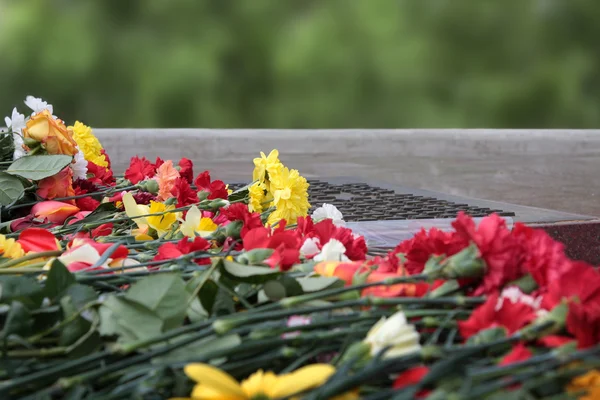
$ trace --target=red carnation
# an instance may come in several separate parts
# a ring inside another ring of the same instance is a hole
[[[224,182],[220,180],[216,180],[211,182],[210,174],[208,171],[204,171],[197,176],[194,183],[199,191],[204,191],[209,193],[207,197],[210,200],[219,198],[224,199],[228,199],[228,192],[226,186]]]
[[[76,199],[76,206],[82,211],[93,211],[100,205],[99,201],[94,199],[90,196],[80,198]],[[89,193],[83,189],[79,187],[74,187],[75,194],[77,196]]]
[[[600,273],[595,268],[584,262],[573,262],[568,270],[558,279],[550,282],[547,294],[544,298],[544,306],[551,308],[563,300],[568,300],[569,308],[566,323],[567,330],[576,337],[579,348],[587,348],[600,342]]]
[[[144,157],[140,158],[136,156],[131,158],[130,164],[129,168],[125,172],[124,177],[129,180],[132,184],[136,184],[146,179],[152,178],[156,173],[157,167]]]
[[[92,183],[97,185],[110,186],[114,186],[116,181],[111,170],[88,161],[87,165],[88,173],[87,171],[88,177],[86,180]]]
[[[563,244],[554,240],[544,231],[540,229],[533,229],[521,223],[517,223],[513,230],[513,234],[522,245],[524,250],[522,265],[522,273],[530,273],[540,288],[544,289],[553,281],[558,280],[570,266],[571,262],[565,254]]]
[[[517,345],[513,346],[512,350],[508,354],[503,357],[499,363],[499,365],[506,365],[517,362],[524,361],[532,357],[533,353],[522,343],[520,341]]]
[[[335,239],[341,242],[346,249],[345,255],[352,261],[361,261],[366,259],[367,247],[364,237],[354,235],[351,229],[334,225],[332,219],[326,219],[314,225],[315,236],[319,239],[321,247],[330,241],[328,240]]]
[[[287,231],[280,229],[270,232],[268,228],[263,227],[260,227],[249,230],[246,234],[243,239],[244,250],[250,250],[258,248],[267,248],[275,250],[273,254],[264,262],[273,268],[279,266],[281,270],[287,270],[300,261],[299,256],[300,241],[293,231]],[[284,223],[279,224],[285,227]]]
[[[425,366],[420,366],[411,368],[401,373],[396,379],[393,384],[393,389],[402,389],[406,387],[415,385],[419,383],[429,372],[429,368]],[[417,398],[424,398],[431,392],[428,390],[420,390],[416,395]]]
[[[432,228],[427,232],[424,228],[412,238],[401,243],[394,249],[393,253],[402,253],[406,259],[404,266],[410,275],[422,273],[426,262],[433,256],[437,256],[442,255],[451,256],[459,252],[469,245],[467,240],[453,232],[451,233],[444,232],[436,228]]]
[[[171,193],[173,197],[177,198],[177,207],[181,207],[197,203],[199,200],[197,194],[191,187],[187,180],[182,177],[180,177],[175,180]]]
[[[225,216],[228,221],[243,221],[243,226],[240,232],[240,237],[243,238],[249,230],[263,226],[259,213],[250,213],[247,205],[242,203],[234,203],[220,210],[221,215]]]
[[[486,293],[490,293],[501,288],[507,283],[519,278],[521,274],[519,263],[521,255],[521,247],[506,225],[504,220],[496,214],[484,217],[476,229],[473,219],[461,211],[453,225],[458,236],[464,240],[475,243],[482,257],[486,263],[486,271],[481,286],[475,291],[475,295]]]
[[[191,241],[186,237],[179,241],[177,244],[170,242],[163,244],[158,248],[158,252],[153,261],[171,260],[192,252],[207,250],[211,248],[210,242],[203,238],[199,237],[195,237],[193,241]],[[193,261],[200,265],[210,264],[210,258],[198,258]]]
[[[181,159],[178,164],[180,168],[179,171],[180,176],[184,178],[189,184],[192,184],[193,180],[193,165],[192,161],[186,158],[181,158]]]
[[[458,322],[459,330],[463,338],[466,339],[485,329],[497,327],[501,327],[505,328],[508,334],[512,334],[531,322],[536,318],[536,311],[532,305],[519,301],[514,302],[508,298],[501,298],[498,293],[494,293],[487,298],[486,302],[475,309],[468,320]]]

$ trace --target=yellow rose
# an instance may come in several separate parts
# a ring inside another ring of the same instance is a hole
[[[62,121],[54,119],[48,110],[44,110],[32,116],[27,122],[26,126],[23,130],[24,137],[40,142],[49,154],[61,154],[74,156],[77,152],[76,143],[69,131]]]

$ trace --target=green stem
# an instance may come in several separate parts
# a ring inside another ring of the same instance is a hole
[[[0,265],[0,269],[5,269],[22,263],[30,260],[34,260],[39,258],[60,256],[64,252],[61,250],[54,250],[50,251],[47,251],[34,253],[30,253],[22,257],[16,259],[12,259],[1,264]]]

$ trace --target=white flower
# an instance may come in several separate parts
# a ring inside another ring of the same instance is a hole
[[[300,251],[300,254],[304,257],[308,257],[313,256],[319,253],[320,251],[319,246],[320,242],[320,238],[312,237],[314,238],[309,238],[305,240],[299,251]]]
[[[52,114],[53,114],[53,106],[40,98],[38,98],[31,96],[27,96],[25,102],[24,102],[29,108],[33,110],[32,116],[33,115],[46,109]]]
[[[213,222],[211,218],[206,217],[202,217],[202,213],[196,205],[192,205],[186,215],[185,220],[181,220],[180,231],[182,234],[190,238],[195,238],[197,234],[202,237],[207,237],[214,233],[218,226]]]
[[[312,214],[313,220],[318,221],[325,219],[331,219],[336,226],[345,226],[345,222],[342,214],[334,205],[325,203],[322,206],[317,208]]]
[[[414,352],[418,351],[422,348],[419,342],[420,337],[414,326],[407,323],[406,317],[402,311],[398,311],[389,318],[382,317],[368,332],[364,342],[369,344],[371,347],[370,355],[374,356],[386,347],[391,346],[382,357],[389,358],[397,357]]]
[[[315,256],[313,260],[318,262],[325,261],[340,261],[344,262],[349,261],[349,258],[345,255],[346,249],[344,245],[339,240],[335,239],[330,239],[322,248],[320,253]]]
[[[496,305],[496,311],[501,309],[505,300],[509,300],[512,304],[520,303],[527,304],[535,310],[539,310],[541,306],[542,296],[536,298],[527,294],[523,293],[519,288],[515,286],[511,286],[503,290],[500,296]]]
[[[78,151],[74,157],[74,162],[70,165],[73,172],[73,177],[76,181],[76,179],[87,179],[87,163],[82,152]]]
[[[17,107],[13,108],[11,117],[5,117],[4,121],[7,127],[11,129],[13,138],[14,148],[13,160],[19,159],[27,154],[23,148],[23,139],[21,135],[22,130],[25,126],[25,116],[17,111]]]
[[[11,117],[5,117],[4,121],[5,121],[6,126],[11,128],[13,132],[21,133],[21,130],[26,126],[25,121],[25,116],[17,111],[17,107],[13,108]]]

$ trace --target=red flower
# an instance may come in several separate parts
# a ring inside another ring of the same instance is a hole
[[[285,223],[281,223],[279,227],[271,233],[268,228],[260,227],[249,230],[243,238],[244,250],[250,250],[258,248],[269,248],[275,250],[273,254],[264,262],[272,268],[279,266],[281,270],[287,270],[300,261],[299,256],[300,241],[294,231],[284,231]]]
[[[140,158],[136,156],[131,158],[130,164],[129,168],[125,172],[124,177],[129,180],[132,184],[136,184],[146,179],[152,178],[156,173],[157,166],[153,164],[148,160],[144,157]]]
[[[562,346],[575,340],[571,337],[556,335],[547,335],[537,340],[538,343],[546,347],[553,348]]]
[[[567,330],[576,337],[579,348],[587,348],[600,342],[600,273],[593,267],[583,262],[573,262],[568,270],[558,279],[550,282],[548,293],[544,298],[544,306],[550,308],[564,300],[568,300],[569,307],[566,324]]]
[[[21,246],[26,253],[31,252],[41,252],[59,250],[59,245],[54,235],[46,229],[38,228],[28,228],[20,233],[18,241]]]
[[[316,234],[314,226],[314,222],[310,216],[300,216],[297,220],[297,226],[295,230],[300,236],[301,238],[308,237],[312,237],[316,236]]]
[[[199,200],[197,194],[191,187],[187,180],[182,177],[180,177],[175,180],[173,187],[171,191],[172,196],[177,198],[177,207],[181,207],[197,203]]]
[[[181,159],[178,164],[180,168],[179,172],[181,177],[182,177],[190,184],[192,184],[193,180],[193,165],[192,161],[186,158],[181,158]]]
[[[522,262],[522,273],[530,273],[540,288],[545,289],[551,282],[559,279],[571,265],[570,261],[564,253],[564,245],[554,240],[544,231],[540,229],[533,229],[521,223],[517,223],[513,230],[513,234],[524,248],[524,258]]]
[[[240,232],[240,236],[242,240],[250,229],[258,228],[263,226],[259,213],[250,213],[247,205],[242,203],[234,203],[220,210],[221,215],[225,216],[230,222],[237,221],[243,221],[243,226]]]
[[[41,198],[50,200],[55,198],[75,196],[75,193],[72,184],[72,179],[73,173],[71,168],[65,167],[62,171],[52,176],[43,179],[38,182],[38,186],[37,193]]]
[[[504,219],[495,214],[483,218],[477,229],[472,218],[461,212],[453,223],[457,235],[465,241],[475,243],[482,257],[486,263],[486,271],[481,286],[475,291],[475,295],[486,293],[490,293],[501,288],[507,283],[519,278],[521,274],[519,263],[521,255],[521,248],[516,239],[507,228]]]
[[[466,339],[485,329],[497,327],[502,327],[506,329],[508,335],[517,331],[535,319],[536,315],[535,309],[531,305],[521,301],[514,302],[510,299],[506,298],[501,298],[497,292],[487,297],[486,302],[475,309],[468,320],[458,322],[458,326],[462,337]]]
[[[188,254],[197,251],[202,251],[210,249],[211,245],[206,239],[199,237],[195,237],[193,241],[190,241],[187,237],[180,240],[177,244],[170,242],[164,244],[159,247],[157,255],[154,258],[155,261],[168,260],[174,259],[186,254]],[[210,264],[210,258],[197,258],[193,261],[200,265]]]
[[[228,199],[228,192],[226,186],[224,182],[220,180],[216,180],[211,182],[210,175],[209,171],[204,171],[197,176],[194,183],[199,191],[204,191],[209,193],[207,197],[210,200],[219,198],[224,199]]]
[[[419,383],[429,372],[429,368],[425,366],[420,366],[411,368],[401,373],[396,379],[393,384],[393,389],[402,389],[406,387],[415,385]],[[416,395],[417,398],[421,398],[425,397],[429,394],[430,390],[420,390]]]
[[[111,170],[88,161],[87,165],[88,171],[88,176],[87,181],[98,185],[111,186],[115,186],[115,179]]]
[[[517,362],[524,361],[532,357],[533,353],[522,343],[520,341],[517,345],[513,346],[512,350],[508,354],[503,357],[499,363],[499,365],[506,365]]]
[[[109,248],[113,247],[113,243],[100,243],[90,238],[75,238],[69,243],[68,248],[71,251],[86,244],[87,244],[94,248],[98,253],[101,257]],[[128,256],[129,252],[126,246],[120,244],[113,253],[108,257],[113,260],[125,258]]]
[[[427,232],[424,228],[412,238],[401,243],[394,249],[393,253],[402,253],[406,259],[404,266],[410,275],[422,273],[426,262],[433,256],[445,255],[450,256],[454,255],[468,246],[468,240],[466,240],[455,233],[450,233],[444,232],[436,228],[432,228]]]
[[[165,161],[163,160],[159,157],[157,157],[155,162],[156,163],[152,164],[155,170],[156,171]]]
[[[436,280],[432,285],[426,282],[410,283],[402,283],[391,285],[376,286],[367,288],[362,291],[362,296],[391,297],[421,297],[445,282],[442,280]],[[397,278],[404,275],[400,273],[384,273],[377,270],[370,273],[367,279],[369,283],[382,281],[389,278]]]
[[[363,236],[354,236],[352,230],[348,228],[335,226],[330,218],[314,224],[315,237],[319,238],[320,245],[321,247],[330,241],[330,239],[335,239],[341,242],[346,249],[345,255],[352,261],[362,261],[366,259],[367,247]]]
[[[96,209],[100,204],[100,202],[96,200],[89,196],[76,199],[76,206],[82,211],[92,211]],[[83,195],[88,192],[84,190],[79,187],[75,187],[75,195]]]

